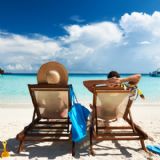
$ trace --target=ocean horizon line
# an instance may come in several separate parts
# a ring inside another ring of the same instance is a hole
[[[69,73],[69,75],[107,75],[107,73],[84,73],[82,72],[83,73],[76,72],[78,73],[74,72],[71,72],[73,73]],[[37,73],[22,73],[24,72],[20,73],[13,73],[7,72],[2,75],[37,75]],[[136,74],[138,73],[120,73],[120,75],[131,75]],[[149,75],[149,73],[140,73],[138,74],[145,75]]]

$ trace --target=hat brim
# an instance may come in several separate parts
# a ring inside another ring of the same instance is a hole
[[[51,62],[49,62],[42,65],[39,70],[37,76],[37,80],[39,84],[43,83],[47,83],[46,75],[48,72],[53,70],[59,73],[60,79],[59,83],[57,84],[62,85],[67,85],[68,83],[68,73],[65,67],[61,64],[57,62],[53,61]]]

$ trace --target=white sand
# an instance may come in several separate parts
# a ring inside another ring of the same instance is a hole
[[[60,160],[77,159],[88,160],[86,159],[100,160],[104,159],[105,160],[112,160],[110,159],[119,160],[142,160],[151,159],[151,155],[148,154],[142,150],[139,141],[104,141],[94,144],[94,148],[97,156],[91,156],[88,151],[89,143],[88,136],[85,141],[76,145],[76,158],[72,158],[71,153],[71,142],[42,143],[33,143],[27,144],[25,152],[21,152],[21,154],[16,153],[18,147],[18,143],[15,138],[18,132],[19,133],[27,124],[31,123],[33,110],[31,104],[8,105],[4,104],[5,105],[0,105],[0,141],[7,139],[8,143],[7,145],[11,155],[11,157],[6,159],[20,160],[33,159],[43,160],[54,159]],[[148,134],[154,138],[155,142],[148,140],[145,141],[145,144],[153,144],[160,143],[160,115],[159,117],[160,111],[160,105],[134,105],[132,108],[133,118],[144,130],[148,132]],[[157,160],[160,159],[160,156],[153,154],[152,157],[153,160]],[[0,153],[2,150],[2,146],[0,143]]]

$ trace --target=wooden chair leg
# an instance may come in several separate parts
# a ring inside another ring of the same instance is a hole
[[[75,154],[75,142],[72,141],[72,155],[74,158]]]
[[[129,109],[130,122],[132,123],[130,123],[134,132],[136,133],[136,131],[133,121],[132,115],[130,110]]]
[[[140,126],[139,126],[133,122],[134,127],[136,131],[142,135],[144,135],[142,136],[146,138],[144,139],[148,139],[149,137],[147,133],[142,130]],[[127,118],[126,120],[128,123],[132,125],[131,121]]]
[[[18,153],[19,153],[24,149],[23,142],[24,144],[24,140],[20,140],[20,141],[18,149]]]
[[[141,139],[140,141],[142,148],[145,152],[148,152],[145,146],[144,139]]]
[[[93,140],[92,142],[93,138],[93,129],[94,128],[90,127],[90,153],[93,157],[95,154],[95,153],[93,149]]]
[[[16,138],[19,142],[19,146],[17,152],[20,153],[24,148],[23,143],[24,145],[25,134],[24,136],[24,131],[20,132],[22,133],[17,134]]]

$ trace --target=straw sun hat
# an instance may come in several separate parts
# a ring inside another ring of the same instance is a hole
[[[39,84],[42,83],[54,84],[63,85],[67,85],[68,81],[68,73],[65,67],[61,64],[57,62],[53,61],[51,62],[49,62],[42,65],[39,70],[37,76],[37,80]]]

